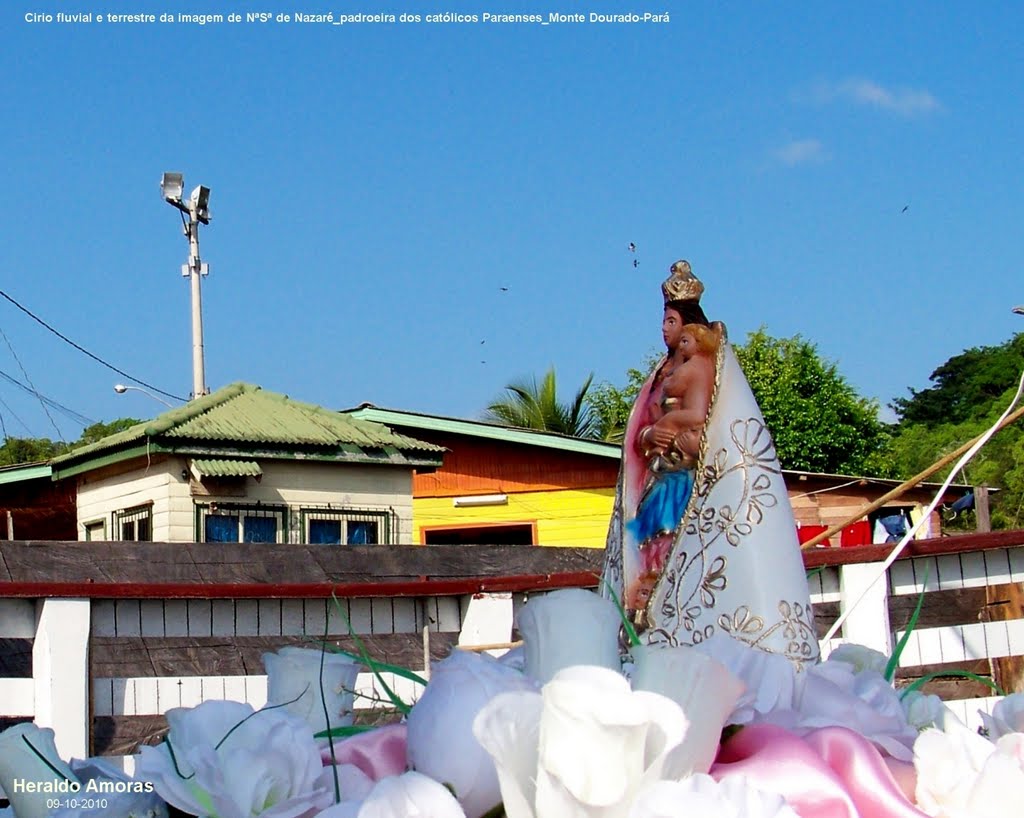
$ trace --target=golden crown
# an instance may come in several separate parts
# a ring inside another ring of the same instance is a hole
[[[665,303],[673,301],[694,301],[698,303],[705,287],[692,272],[689,262],[681,260],[674,263],[670,268],[671,276],[663,282],[662,289]]]

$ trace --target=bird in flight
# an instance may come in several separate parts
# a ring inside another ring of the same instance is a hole
[[[635,268],[637,268],[639,263],[638,260],[634,259],[633,262],[634,269]]]
[[[902,208],[901,213],[905,213],[909,209],[909,205],[910,204],[906,205]]]
[[[1011,309],[1014,314],[1020,315],[1024,315],[1024,306],[1017,306]]]
[[[631,253],[636,251],[636,247],[635,243],[631,242],[630,242],[628,246]]]
[[[499,288],[501,292],[506,292],[510,289],[507,286],[503,286]]]

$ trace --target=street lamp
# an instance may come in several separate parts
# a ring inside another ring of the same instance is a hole
[[[183,200],[184,184],[183,173],[167,172],[162,175],[161,191],[163,199],[181,212],[184,233],[189,243],[189,260],[181,268],[183,277],[191,278],[193,377],[193,397],[199,397],[208,393],[205,380],[203,334],[200,279],[209,273],[209,266],[201,261],[199,251],[199,224],[209,224],[211,216],[208,209],[210,189],[201,185],[193,190],[187,202]]]
[[[175,408],[172,404],[141,387],[124,385],[119,383],[120,384],[115,384],[113,388],[116,393],[123,394],[128,390],[138,391],[159,402],[170,408]]]

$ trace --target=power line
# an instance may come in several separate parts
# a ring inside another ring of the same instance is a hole
[[[63,435],[50,413],[46,403],[42,399],[42,397],[35,388],[33,383],[19,357],[15,351],[5,332],[0,327],[0,333],[19,367],[23,375],[31,388],[31,392],[37,397],[43,410],[51,424],[57,433],[57,437],[58,441],[64,442]]]
[[[3,398],[0,398],[0,406],[4,407],[13,419],[24,426],[26,431],[30,434],[32,434],[32,430],[26,422],[19,418],[14,414],[14,410],[4,402]],[[3,423],[3,438],[5,442],[7,439],[7,425]]]
[[[27,386],[0,369],[0,377],[35,397],[45,404],[53,408],[70,419],[84,426],[96,423],[96,421],[75,411]],[[21,419],[14,415],[30,433],[31,432]],[[13,415],[13,411],[7,406],[9,412]]]
[[[49,331],[76,349],[100,364],[135,383],[166,396],[182,402],[187,402],[186,398],[162,390],[155,386],[133,376],[109,363],[70,339],[17,301],[1,289],[0,295]]]

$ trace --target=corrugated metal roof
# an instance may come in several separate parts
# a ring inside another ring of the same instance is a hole
[[[378,407],[368,404],[352,409],[343,412],[357,418],[409,429],[417,429],[459,434],[533,446],[537,446],[618,459],[621,455],[621,445],[602,441],[577,438],[556,433],[505,426],[481,421],[430,415]]]
[[[18,464],[0,468],[0,484],[4,484],[42,478],[47,478],[51,477],[51,468],[48,463],[37,462],[33,463]]]
[[[193,459],[191,463],[200,476],[211,477],[256,477],[262,475],[262,469],[256,461],[250,460],[220,459]]]
[[[242,451],[267,447],[278,450],[344,449],[355,458],[365,449],[404,454],[408,459],[438,464],[444,448],[397,433],[382,425],[300,401],[244,383],[235,383],[144,422],[53,459],[51,463],[59,469],[70,463],[84,461],[130,446],[158,443],[166,449],[187,450],[189,446],[226,447]]]

